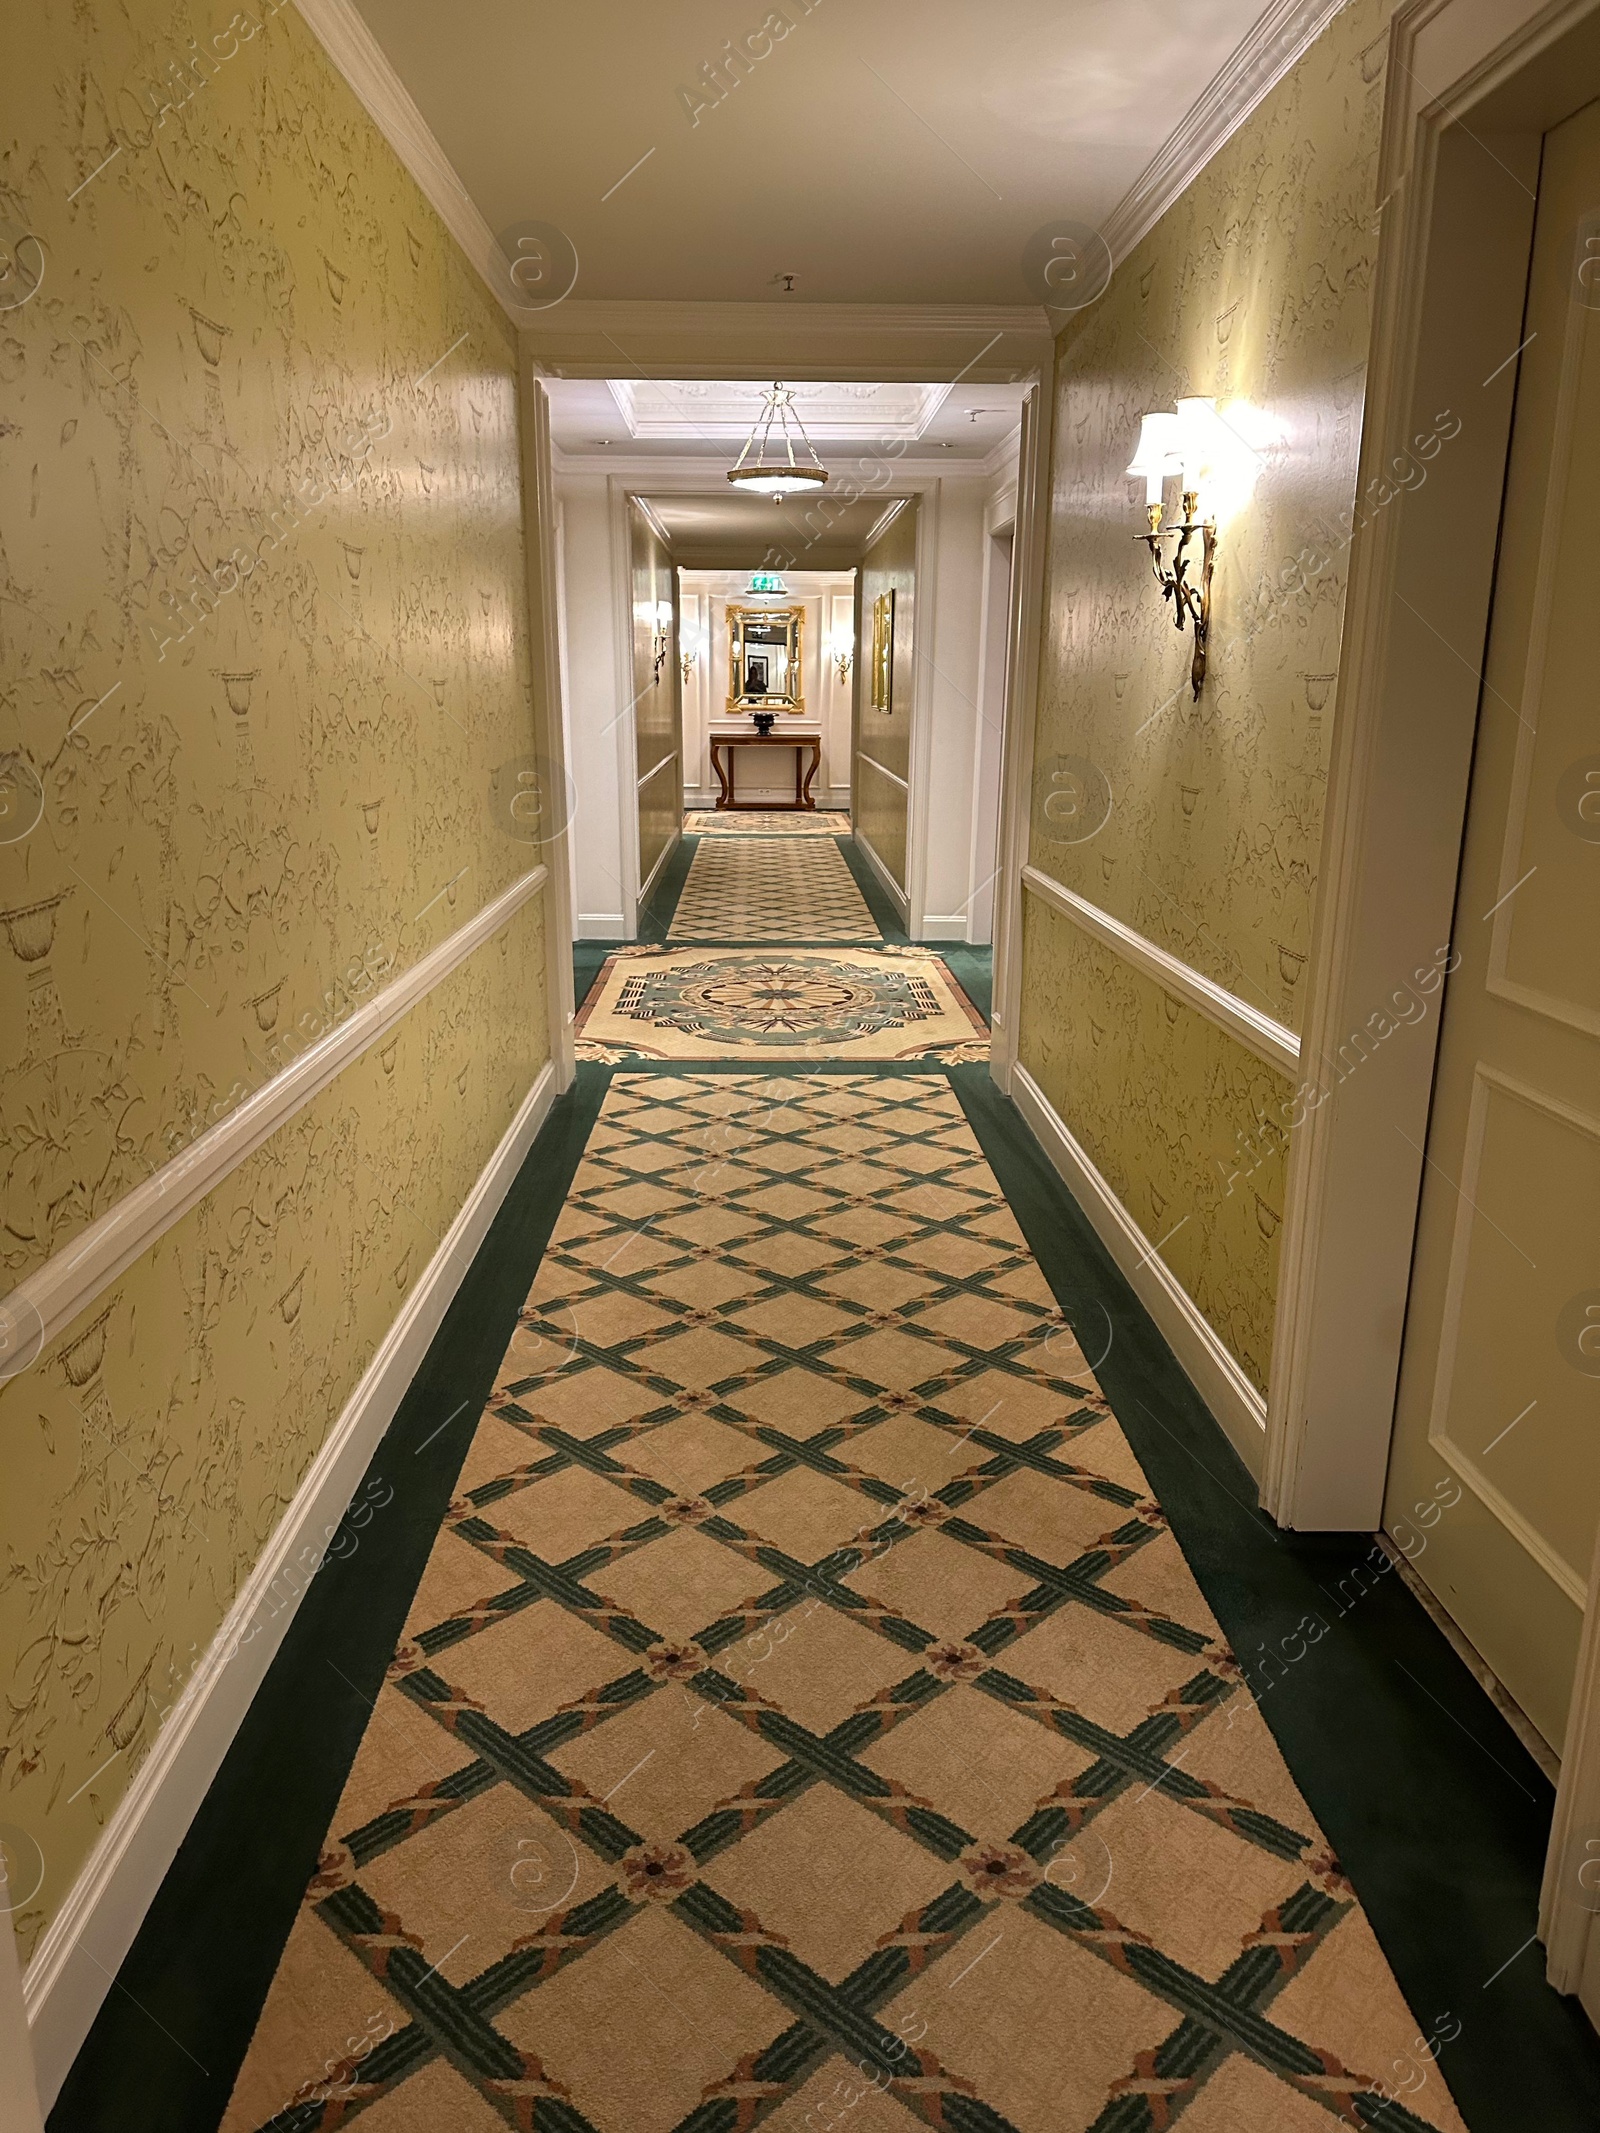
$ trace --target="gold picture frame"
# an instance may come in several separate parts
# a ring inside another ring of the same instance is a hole
[[[875,597],[872,613],[871,679],[871,706],[874,711],[886,715],[892,714],[895,616],[895,590],[891,588]]]
[[[803,688],[803,606],[753,608],[730,603],[727,609],[729,641],[729,683],[726,709],[730,712],[768,710],[786,714],[803,714],[805,707]]]

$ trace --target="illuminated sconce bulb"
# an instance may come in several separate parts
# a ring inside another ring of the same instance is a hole
[[[1148,506],[1159,506],[1162,499],[1162,485],[1167,475],[1179,471],[1182,462],[1179,455],[1179,416],[1171,412],[1151,412],[1143,415],[1136,451],[1126,470],[1128,477],[1144,476],[1147,485],[1146,496]]]

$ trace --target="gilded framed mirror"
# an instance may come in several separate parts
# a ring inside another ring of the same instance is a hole
[[[734,711],[770,710],[787,713],[804,711],[802,672],[803,607],[753,609],[731,604],[727,610],[730,666],[727,710]]]

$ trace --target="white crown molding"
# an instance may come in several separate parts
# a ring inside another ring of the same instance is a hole
[[[890,500],[869,531],[862,544],[862,554],[866,554],[879,542],[906,507],[909,499],[903,497]]]
[[[1032,865],[1022,868],[1023,885],[1047,904],[1112,949],[1169,992],[1211,1020],[1262,1061],[1290,1079],[1298,1075],[1301,1051],[1297,1034]]]
[[[1114,265],[1120,265],[1189,186],[1229,138],[1312,45],[1347,0],[1275,0],[1235,48],[1100,227]]]
[[[557,1095],[554,1067],[546,1063],[307,1470],[287,1510],[106,1825],[23,1976],[41,2097],[52,2104],[283,1638],[314,1570],[319,1565],[465,1274]]]
[[[1016,470],[1020,453],[1021,429],[1020,421],[1000,439],[977,465],[977,470],[986,478],[990,478],[1003,469]]]
[[[1018,1062],[1011,1068],[1012,1096],[1023,1119],[1140,1299],[1205,1404],[1254,1476],[1260,1473],[1264,1452],[1266,1402],[1165,1262],[1026,1068]]]
[[[866,334],[923,340],[931,333],[998,334],[1049,341],[1045,307],[1035,304],[998,305],[935,303],[838,303],[750,302],[685,299],[570,299],[533,316],[576,333],[653,331],[690,335],[717,328],[726,333],[747,329],[814,334],[820,338],[847,340]],[[305,0],[308,5],[345,6],[349,0]],[[943,380],[929,379],[909,382],[939,383]]]
[[[735,452],[694,456],[672,453],[652,454],[635,449],[596,449],[583,453],[552,447],[552,470],[556,477],[616,475],[627,481],[685,482],[704,492],[707,482],[718,485]],[[887,462],[896,484],[967,478],[974,480],[991,478],[1018,450],[1015,430],[980,459],[900,455]],[[821,455],[836,462],[870,456],[871,448],[857,441],[837,450],[830,448]]]
[[[358,98],[508,317],[518,324],[538,317],[538,312],[514,302],[506,262],[495,237],[415,103],[352,0],[294,0],[299,12],[334,66]]]
[[[301,1053],[56,1252],[0,1301],[0,1324],[5,1330],[3,1354],[13,1357],[28,1350],[30,1367],[118,1276],[363,1053],[368,1050],[543,886],[549,870],[543,864],[525,873],[463,925]]]
[[[632,499],[654,535],[664,548],[671,549],[672,537],[646,496],[636,495]]]
[[[1041,373],[1051,361],[1050,327],[1042,305],[860,304],[739,303],[718,301],[570,299],[523,319],[522,343],[537,376],[605,379],[622,369],[640,378],[725,381],[730,371],[747,377],[781,375],[798,383],[812,380],[935,383],[1016,383]]]
[[[640,373],[714,379],[733,367],[762,374],[780,357],[792,376],[879,378],[897,368],[912,382],[941,382],[951,336],[982,335],[993,344],[948,382],[1014,379],[1046,364],[1054,327],[1043,305],[804,303],[572,298],[542,309],[516,303],[496,238],[401,80],[352,0],[295,0],[301,15],[510,319],[522,327],[537,375],[604,377],[616,372],[618,356]],[[1346,0],[1275,0],[1224,63],[1109,215],[1101,230],[1115,264],[1120,264],[1324,29]],[[930,377],[912,376],[924,352]],[[672,360],[662,361],[661,337],[674,346]],[[745,355],[734,367],[728,349]],[[630,354],[628,343],[651,344]]]

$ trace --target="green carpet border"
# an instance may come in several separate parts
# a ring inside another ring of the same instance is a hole
[[[878,876],[861,851],[853,834],[846,836],[837,836],[834,840],[887,943],[891,945],[910,945],[906,929]]]
[[[1374,1574],[1370,1535],[1283,1533],[1255,1506],[1253,1484],[1095,1233],[984,1068],[838,1060],[804,1065],[805,1075],[947,1076],[1057,1299],[1079,1336],[1207,1597],[1251,1680],[1310,1616],[1327,1626],[1299,1663],[1283,1664],[1259,1702],[1294,1777],[1342,1857],[1422,2031],[1447,2014],[1462,2025],[1439,2062],[1472,2133],[1583,2133],[1600,2123],[1600,2042],[1576,2005],[1548,1989],[1532,1935],[1552,1796],[1548,1782],[1397,1575]],[[615,1072],[796,1076],[796,1063],[584,1064],[537,1138],[369,1470],[395,1484],[394,1504],[368,1527],[355,1554],[319,1570],[49,2117],[49,2133],[215,2133],[500,1358]],[[1462,1729],[1485,1751],[1480,1762],[1462,1748]]]

